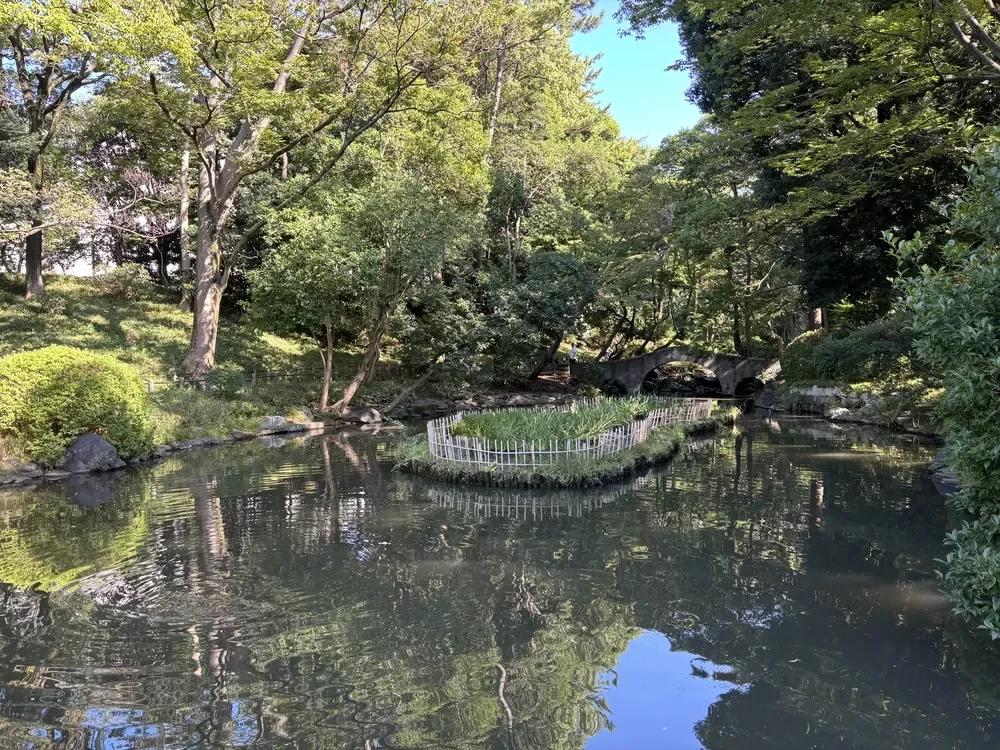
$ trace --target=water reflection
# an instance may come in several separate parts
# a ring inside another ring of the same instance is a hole
[[[608,491],[548,493],[446,487],[391,472],[391,432],[312,437],[278,447],[252,443],[178,456],[147,470],[123,472],[98,508],[79,507],[81,488],[0,494],[0,743],[6,746],[133,747],[231,746],[528,748],[629,747],[993,747],[999,738],[996,655],[948,613],[934,590],[933,569],[946,519],[941,501],[919,471],[933,451],[915,441],[842,430],[803,420],[769,420],[695,445],[664,469]]]

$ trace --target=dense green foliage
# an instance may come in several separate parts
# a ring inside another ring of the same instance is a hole
[[[789,343],[781,357],[782,377],[786,382],[795,383],[806,383],[820,379],[814,359],[814,355],[826,332],[822,329],[815,329],[801,334]]]
[[[914,338],[908,327],[908,320],[899,314],[855,328],[838,330],[828,333],[821,329],[805,332],[790,342],[782,356],[782,377],[788,383],[807,384],[811,382],[869,383],[891,375],[911,371],[910,360]]]
[[[58,464],[70,443],[83,432],[101,433],[126,458],[144,454],[152,448],[149,398],[143,383],[132,369],[112,357],[63,346],[50,346],[38,350],[11,355],[0,359],[0,433],[9,438],[27,458],[49,465]]]
[[[797,273],[810,306],[827,306],[844,299],[867,302],[883,312],[891,303],[893,260],[880,236],[885,229],[907,235],[939,220],[929,203],[960,182],[968,143],[981,139],[996,110],[996,90],[987,83],[996,70],[996,17],[989,3],[847,0],[833,4],[816,0],[622,0],[621,13],[637,32],[666,19],[678,22],[686,59],[681,65],[693,74],[690,96],[712,119],[713,124],[735,142],[758,176],[753,191],[782,251]]]
[[[921,360],[945,374],[945,393],[940,406],[947,437],[949,463],[961,480],[956,502],[966,514],[961,526],[949,535],[946,579],[956,600],[957,610],[1000,638],[1000,426],[1000,399],[996,388],[1000,378],[1000,228],[996,222],[1000,211],[1000,145],[979,148],[970,167],[968,187],[954,200],[939,208],[949,222],[941,235],[918,235],[905,242],[889,236],[905,270],[917,264],[915,275],[903,275],[899,281],[911,319],[916,351]],[[924,261],[933,250],[944,262],[935,268]]]
[[[870,382],[908,368],[914,338],[903,316],[896,315],[850,330],[821,338],[811,352],[811,366],[816,376],[822,380],[832,380],[849,383]]]

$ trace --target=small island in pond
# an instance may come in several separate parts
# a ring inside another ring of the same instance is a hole
[[[593,486],[624,478],[672,457],[688,435],[711,430],[734,417],[729,411],[718,413],[714,399],[674,399],[644,396],[615,399],[606,398],[583,400],[566,406],[488,411],[469,414],[460,413],[427,422],[426,434],[404,442],[397,453],[397,466],[407,471],[446,480],[487,485],[557,487]]]

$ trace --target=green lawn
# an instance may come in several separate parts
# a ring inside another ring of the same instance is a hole
[[[91,278],[56,276],[46,278],[47,292],[40,299],[24,300],[22,286],[15,278],[0,282],[0,356],[57,343],[109,354],[134,367],[142,379],[154,381],[152,401],[157,443],[168,443],[190,438],[223,436],[235,429],[255,432],[262,417],[271,414],[289,415],[316,402],[320,386],[319,379],[259,381],[256,387],[249,388],[249,373],[269,371],[320,370],[320,360],[316,348],[306,341],[280,337],[245,327],[235,320],[223,320],[218,337],[217,372],[234,374],[233,386],[225,394],[178,389],[171,385],[174,371],[183,357],[190,333],[191,315],[178,309],[176,295],[151,287],[141,300],[127,300],[102,295]],[[336,360],[334,390],[351,378],[359,360],[358,351],[343,350]],[[15,451],[0,445],[0,461],[17,461]]]

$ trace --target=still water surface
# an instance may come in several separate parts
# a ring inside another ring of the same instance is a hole
[[[90,748],[258,746],[317,748],[993,748],[1000,746],[1000,659],[939,600],[932,577],[947,514],[923,472],[932,450],[910,439],[839,432],[821,422],[749,420],[742,431],[699,442],[668,466],[630,484],[599,491],[536,494],[439,486],[391,472],[392,433],[326,435],[280,445],[274,440],[193,453],[117,476],[0,497],[0,746]]]

